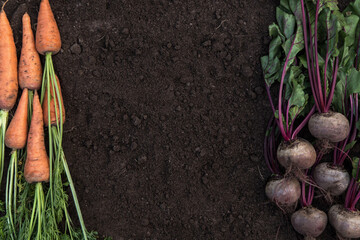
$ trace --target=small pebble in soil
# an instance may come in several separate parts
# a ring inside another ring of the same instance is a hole
[[[186,84],[190,82],[193,82],[193,78],[191,77],[181,77],[180,80],[181,83]]]
[[[232,58],[231,54],[228,54],[225,59],[225,60],[230,61],[232,60]]]
[[[202,45],[202,46],[206,47],[211,46],[211,40],[207,40],[203,42]]]
[[[207,185],[209,182],[208,178],[205,176],[203,176],[202,179],[202,183],[205,185]]]
[[[98,70],[94,70],[92,74],[93,74],[93,76],[97,77],[101,77],[101,74]]]
[[[131,146],[131,150],[135,150],[137,147],[138,146],[136,142],[132,142]]]
[[[220,167],[218,163],[214,163],[212,166],[213,169],[216,170],[220,168],[218,167]]]
[[[149,224],[149,220],[145,218],[143,220],[142,218],[141,224],[144,226],[148,226]]]
[[[231,151],[230,149],[226,148],[225,147],[222,151],[222,153],[226,156],[230,156],[232,152]]]
[[[229,44],[231,43],[231,40],[227,38],[227,39],[224,40],[224,44],[228,45]]]
[[[96,58],[94,56],[90,56],[88,60],[88,61],[90,65],[96,64]]]
[[[206,150],[204,147],[202,150],[201,148],[200,155],[201,157],[205,156],[207,151]]]
[[[243,65],[242,73],[245,77],[249,78],[253,76],[253,71],[250,66],[246,65],[244,67]]]
[[[119,145],[115,145],[114,147],[113,145],[113,149],[115,152],[119,152],[121,150],[121,146]]]
[[[90,100],[96,102],[98,99],[99,98],[95,95],[91,95],[90,98]]]
[[[70,48],[71,53],[79,55],[82,51],[81,46],[79,44],[75,43],[76,44],[73,44]]]
[[[134,125],[135,126],[139,126],[141,123],[141,119],[136,116],[134,116],[132,117],[132,121]]]
[[[142,163],[146,162],[147,160],[147,156],[145,155],[140,155],[142,156],[138,157],[137,162],[141,164]]]
[[[91,140],[87,140],[85,143],[85,145],[88,149],[92,144],[92,141]]]
[[[123,34],[128,35],[129,33],[129,29],[128,28],[124,28],[122,31]]]
[[[218,8],[215,12],[215,15],[216,19],[220,19],[221,17],[221,13],[219,9]]]
[[[254,89],[257,94],[260,95],[262,94],[264,89],[263,88],[259,86],[260,87],[257,87]]]
[[[255,155],[251,155],[250,157],[251,161],[256,163],[259,162],[259,157]]]
[[[252,99],[256,99],[257,96],[255,92],[251,90],[248,90],[248,94],[251,98]]]

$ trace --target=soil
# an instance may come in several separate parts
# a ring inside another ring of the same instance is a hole
[[[302,239],[292,228],[288,217],[267,200],[263,190],[270,173],[266,167],[262,153],[263,139],[267,121],[271,114],[270,106],[264,92],[264,86],[259,58],[267,53],[269,39],[267,30],[269,24],[275,21],[275,8],[280,1],[258,0],[211,0],[203,1],[181,0],[154,0],[142,1],[120,0],[59,0],[50,2],[60,29],[63,44],[61,52],[54,57],[55,68],[61,80],[67,116],[65,127],[64,147],[88,229],[97,230],[101,236],[110,236],[115,240],[142,239],[230,239]],[[19,51],[21,46],[21,16],[27,10],[35,23],[40,0],[10,0],[5,9],[12,23]],[[329,226],[320,239],[335,239],[335,232]],[[76,214],[71,204],[72,217],[76,220]]]

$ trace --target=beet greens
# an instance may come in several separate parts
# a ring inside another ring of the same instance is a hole
[[[296,56],[304,49],[304,42],[302,26],[299,17],[300,7],[294,1],[282,0],[280,5],[276,10],[276,14],[277,24],[274,23],[269,26],[269,33],[272,38],[269,48],[269,55],[261,57],[261,62],[266,85],[266,89],[273,113],[276,118],[276,122],[282,136],[285,141],[293,140],[304,126],[315,109],[308,110],[306,107],[308,103],[309,95],[307,89],[306,78],[303,72],[302,67],[299,63],[299,58]],[[280,85],[278,95],[278,103],[275,105],[271,95],[270,87],[276,82],[274,81],[279,81]],[[299,116],[308,114],[303,121],[296,129],[294,126],[296,120]]]
[[[334,94],[339,65],[339,50],[337,49],[338,45],[339,23],[338,16],[340,15],[337,5],[332,3],[334,1],[323,1],[317,0],[315,8],[312,1],[301,0],[301,5],[302,21],[305,43],[306,62],[304,64],[308,71],[308,75],[315,104],[318,112],[327,112],[329,111]]]

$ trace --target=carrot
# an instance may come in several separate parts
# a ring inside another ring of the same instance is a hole
[[[53,55],[59,52],[61,48],[61,42],[60,33],[52,11],[50,5],[49,0],[41,0],[38,18],[36,34],[36,48],[39,53],[43,55],[47,53],[52,53]]]
[[[6,15],[5,11],[2,9],[0,13],[0,76],[0,109],[7,110],[12,109],[15,104],[17,96],[18,91],[18,87],[17,58],[16,49],[14,41],[13,34],[10,24]]]
[[[56,125],[61,122],[60,121],[60,105],[58,99],[58,97],[55,84],[58,86],[61,103],[62,123],[66,122],[65,121],[65,111],[61,89],[58,77],[56,75],[56,83],[54,80],[54,88],[53,88],[51,83],[49,87],[51,88],[50,94],[50,117],[51,125]],[[49,126],[49,119],[48,114],[49,110],[48,97],[48,88],[46,88],[44,96],[43,106],[43,110],[44,122],[45,126]],[[54,91],[55,89],[55,95],[54,93],[53,89]],[[55,105],[55,100],[56,102],[56,106]]]
[[[27,139],[28,123],[27,125],[28,107],[28,89],[25,88],[22,93],[20,100],[13,118],[10,123],[5,135],[5,143],[7,147],[15,149],[21,149],[25,147]]]
[[[19,64],[19,84],[22,89],[27,88],[31,90],[36,90],[40,89],[42,80],[42,69],[39,55],[37,51],[35,46],[35,42],[33,32],[31,28],[31,23],[30,16],[26,13],[22,17],[23,29],[22,46],[20,59]]]
[[[43,117],[42,110],[39,98],[36,90],[33,101],[33,113],[31,121],[30,128],[28,136],[27,150],[27,154],[26,161],[24,169],[24,174],[25,180],[29,183],[46,181],[47,183],[49,180],[49,160],[48,156],[46,152],[44,138]]]

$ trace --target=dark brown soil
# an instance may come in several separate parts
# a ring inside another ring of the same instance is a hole
[[[259,58],[267,52],[269,40],[267,26],[275,20],[275,8],[280,1],[258,0],[211,0],[203,1],[181,0],[149,0],[145,1],[125,0],[53,0],[51,3],[61,32],[63,44],[62,51],[54,57],[55,67],[62,83],[67,119],[64,142],[65,151],[75,183],[87,227],[115,240],[140,239],[172,239],[230,239],[302,239],[293,231],[288,217],[266,199],[264,189],[269,173],[264,162],[262,151],[265,127],[271,112],[264,90]],[[35,23],[40,0],[10,0],[5,8],[12,22],[19,50],[21,43],[21,17],[26,8]],[[321,239],[335,239],[335,233],[328,227]],[[70,205],[75,220],[75,212]]]

